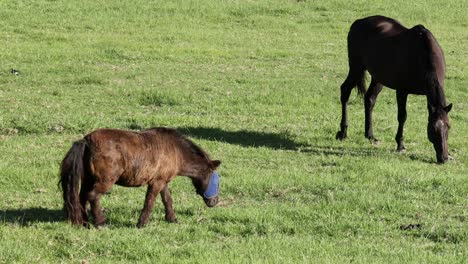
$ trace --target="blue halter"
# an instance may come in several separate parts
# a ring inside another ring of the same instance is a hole
[[[218,173],[215,171],[214,170],[210,178],[210,180],[208,186],[203,195],[203,196],[205,199],[209,199],[214,197],[218,195],[219,189],[219,181],[220,181]]]

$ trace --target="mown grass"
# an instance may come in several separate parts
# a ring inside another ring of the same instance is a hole
[[[435,262],[466,263],[468,251],[467,161],[468,97],[465,93],[468,55],[466,45],[468,23],[464,1],[373,1],[223,1],[83,1],[79,4],[64,0],[50,1],[1,1],[0,4],[0,259],[1,263],[110,262],[372,262]],[[161,203],[157,204],[148,227],[138,230],[135,225],[144,200],[145,188],[124,188],[116,186],[102,201],[109,223],[103,230],[73,228],[63,219],[61,194],[57,186],[59,164],[72,142],[92,130],[103,127],[141,129],[155,126],[168,126],[178,128],[202,146],[216,159],[221,159],[221,205],[212,209],[206,208],[187,178],[177,178],[171,185],[179,225],[165,223]],[[375,147],[363,138],[363,100],[353,93],[350,103],[349,141],[334,141],[340,118],[339,87],[347,74],[346,35],[350,25],[355,19],[374,14],[390,15],[408,26],[423,24],[432,31],[445,51],[447,65],[446,96],[453,105],[449,146],[454,160],[443,166],[435,165],[435,153],[426,136],[427,115],[424,97],[409,96],[405,136],[408,153],[395,154],[396,106],[394,91],[386,89],[379,96],[374,115],[375,134],[383,142]],[[19,75],[10,74],[11,69],[19,70]],[[410,225],[419,226],[405,231]]]

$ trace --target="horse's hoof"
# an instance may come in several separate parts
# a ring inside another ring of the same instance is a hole
[[[138,222],[140,223],[137,224],[137,228],[141,228],[145,227],[146,224]]]
[[[402,153],[406,153],[406,147],[405,147],[403,142],[401,140],[397,140],[397,147],[396,152]]]
[[[169,223],[173,223],[177,224],[178,222],[178,220],[174,218],[175,219],[167,219],[165,220]]]
[[[101,230],[106,228],[107,226],[104,224],[100,224],[102,225],[95,226],[96,229]]]
[[[453,156],[449,155],[448,156],[448,160],[455,160],[455,158]]]
[[[170,214],[172,215],[166,216],[165,217],[166,222],[171,223],[177,223],[177,220],[175,214]]]
[[[368,138],[371,144],[374,145],[380,145],[381,141],[373,137],[369,137],[371,138]]]
[[[346,133],[342,132],[343,131],[338,131],[336,134],[336,140],[343,140],[347,138],[347,137]]]
[[[101,220],[103,221],[99,221],[94,224],[94,227],[97,229],[101,229],[105,227],[106,225],[106,220]]]

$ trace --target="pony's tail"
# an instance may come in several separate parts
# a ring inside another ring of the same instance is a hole
[[[83,225],[83,209],[80,203],[79,195],[80,181],[84,176],[83,158],[86,147],[86,140],[79,140],[81,141],[74,142],[73,145],[64,158],[61,165],[61,175],[59,183],[63,189],[64,208],[67,218],[72,224],[79,225]]]

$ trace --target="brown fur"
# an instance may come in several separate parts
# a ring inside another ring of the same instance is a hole
[[[406,103],[408,94],[426,95],[429,114],[428,136],[436,151],[437,161],[443,163],[448,159],[448,148],[447,144],[449,124],[447,115],[451,108],[451,104],[447,106],[444,93],[445,63],[443,52],[432,33],[423,26],[419,25],[409,29],[393,19],[381,16],[372,16],[357,20],[352,24],[348,36],[348,47],[349,73],[341,88],[342,117],[340,126],[341,130],[337,132],[336,138],[342,140],[347,137],[347,105],[351,91],[356,85],[360,94],[365,94],[365,136],[373,141],[377,141],[374,137],[372,125],[372,111],[378,95],[384,85],[396,90],[398,109],[398,120],[399,124],[396,138],[398,151],[406,151],[403,142],[403,127],[406,120]],[[368,71],[372,78],[369,88],[366,92],[364,84],[365,71]]]
[[[160,127],[139,132],[111,129],[99,129],[87,135],[81,140],[75,142],[62,161],[60,181],[63,189],[64,207],[70,222],[76,225],[87,225],[89,220],[86,208],[88,202],[90,202],[95,225],[100,226],[106,222],[100,206],[100,196],[110,190],[113,184],[130,187],[134,187],[148,185],[144,208],[139,218],[138,227],[144,226],[148,221],[156,197],[159,192],[166,210],[166,220],[172,222],[176,220],[172,205],[172,200],[167,184],[177,175],[187,176],[191,178],[198,194],[202,195],[207,187],[212,172],[220,165],[220,161],[210,159],[207,153],[191,141],[173,129]],[[210,199],[204,199],[206,204],[211,207],[217,204],[218,196]]]

